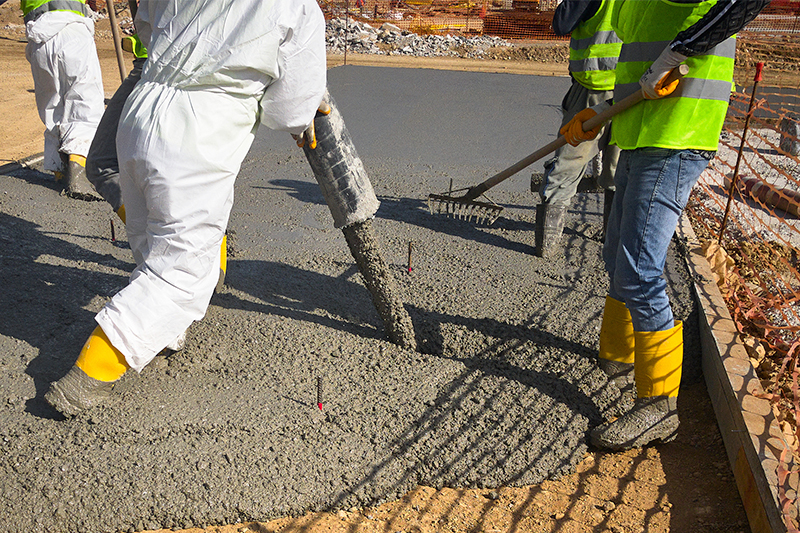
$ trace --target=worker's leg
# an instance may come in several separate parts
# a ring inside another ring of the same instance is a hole
[[[221,246],[233,199],[233,181],[252,142],[257,113],[257,102],[198,91],[181,91],[142,81],[137,85],[127,103],[119,126],[117,147],[120,163],[120,177],[127,216],[128,235],[137,264],[128,286],[115,296],[96,317],[115,347],[121,350],[132,368],[140,370],[162,349],[204,314],[219,277]]]
[[[257,101],[198,91],[181,91],[159,84],[140,82],[129,97],[119,125],[117,148],[120,164],[120,182],[127,213],[128,236],[137,264],[130,281],[95,317],[111,346],[123,355],[125,364],[139,372],[160,351],[179,336],[194,321],[203,317],[219,276],[220,250],[233,199],[233,185],[241,164],[253,140],[258,109]],[[57,389],[66,377],[52,386]]]
[[[108,104],[98,127],[87,157],[86,168],[87,177],[97,191],[112,207],[122,221],[126,224],[126,211],[122,198],[122,194],[119,179],[119,165],[116,146],[116,136],[120,118],[126,100],[141,77],[141,70],[147,58],[136,58],[133,63],[134,67],[112,97]],[[223,289],[226,272],[227,262],[226,239],[222,238],[219,276],[216,292]],[[185,339],[185,333],[167,347],[175,351],[181,348]]]
[[[602,169],[597,180],[599,185],[604,191],[603,218],[603,240],[605,237],[611,208],[615,194],[616,187],[614,183],[614,178],[620,154],[620,149],[615,145],[608,144],[610,139],[611,131],[613,124],[608,124],[599,143],[602,155]]]
[[[566,219],[566,212],[577,191],[579,182],[585,171],[587,163],[598,153],[598,140],[583,142],[577,146],[566,145],[558,149],[553,158],[545,163],[545,172],[540,191],[541,203],[537,206],[536,221],[536,255],[542,257],[550,255],[557,249]],[[610,97],[610,93],[589,90],[574,81],[562,102],[562,127],[578,112]],[[601,131],[600,138],[604,135]]]
[[[119,87],[109,102],[97,128],[96,132],[91,144],[87,158],[86,171],[87,177],[100,195],[106,200],[125,222],[122,197],[119,181],[119,166],[116,147],[116,136],[120,117],[126,101],[141,76],[141,70],[146,59],[136,58],[133,63],[133,69]]]
[[[85,166],[86,156],[104,109],[104,96],[101,73],[93,36],[91,31],[85,24],[69,24],[54,39],[61,39],[60,56],[60,69],[63,110],[63,116],[58,126],[61,152],[67,155],[68,160],[64,176],[64,191],[67,196],[78,199],[89,200],[98,198],[96,192],[86,178]]]
[[[69,24],[54,38],[61,41],[59,58],[62,96],[64,111],[58,126],[61,152],[86,157],[96,130],[104,111],[104,96],[101,71],[93,36],[89,28],[83,24]]]
[[[630,312],[635,334],[635,376],[638,397],[634,409],[611,424],[605,424],[592,433],[594,444],[613,449],[622,449],[641,446],[655,440],[667,441],[673,439],[678,426],[677,399],[682,359],[682,326],[674,321],[666,291],[666,282],[662,277],[668,247],[692,187],[710,160],[711,153],[689,150],[641,149],[623,152],[616,177],[617,192],[609,221],[609,230],[604,248],[604,258],[610,278],[609,296],[625,303]]]
[[[26,56],[30,64],[34,83],[35,97],[40,118],[45,127],[44,138],[44,154],[43,167],[45,171],[58,172],[57,179],[63,174],[63,163],[59,151],[60,145],[58,128],[56,122],[61,120],[63,113],[63,108],[60,97],[59,82],[55,64],[52,58],[56,55],[55,44],[52,39],[42,43],[30,41],[26,47]]]

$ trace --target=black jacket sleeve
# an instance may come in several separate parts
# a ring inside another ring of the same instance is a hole
[[[554,32],[558,35],[568,35],[581,23],[592,17],[598,10],[601,4],[601,0],[563,0],[558,6],[555,12],[552,25]]]
[[[718,44],[736,33],[757,16],[770,0],[719,0],[698,22],[678,34],[670,46],[672,50],[686,56],[693,56],[705,53]]]

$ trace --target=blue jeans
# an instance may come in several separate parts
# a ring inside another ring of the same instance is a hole
[[[635,331],[649,332],[666,330],[674,327],[674,319],[666,292],[666,282],[662,276],[668,248],[681,214],[687,202],[691,189],[713,156],[713,152],[686,149],[678,150],[655,148],[641,148],[634,150],[623,150],[619,160],[615,177],[616,192],[610,213],[603,252],[603,257],[610,279],[609,296],[625,303],[631,313]]]

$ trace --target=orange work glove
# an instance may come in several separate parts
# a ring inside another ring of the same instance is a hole
[[[670,49],[668,45],[650,66],[640,79],[639,83],[642,88],[643,94],[645,98],[650,100],[662,98],[674,92],[678,85],[679,79],[665,86],[664,83],[666,78],[672,71],[675,68],[685,61],[687,57]]]
[[[314,120],[308,127],[301,135],[292,135],[296,142],[298,147],[302,148],[307,141],[312,150],[316,148],[317,142],[315,132]],[[331,107],[324,99],[318,108],[317,112],[323,115],[327,115],[331,113]]]
[[[595,139],[603,125],[602,123],[591,130],[587,131],[583,131],[583,123],[597,115],[600,110],[596,109],[602,105],[608,106],[604,103],[597,106],[584,109],[576,114],[570,121],[559,130],[559,133],[564,136],[569,144],[573,146],[577,146],[582,142]]]

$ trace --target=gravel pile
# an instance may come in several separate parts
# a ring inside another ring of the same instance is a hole
[[[327,51],[335,53],[344,53],[345,42],[350,52],[365,54],[402,55],[425,57],[448,56],[454,57],[483,58],[488,57],[492,48],[507,48],[513,45],[500,37],[482,36],[466,37],[449,35],[420,35],[404,30],[390,23],[384,23],[378,28],[362,22],[338,18],[327,21],[326,36]]]

